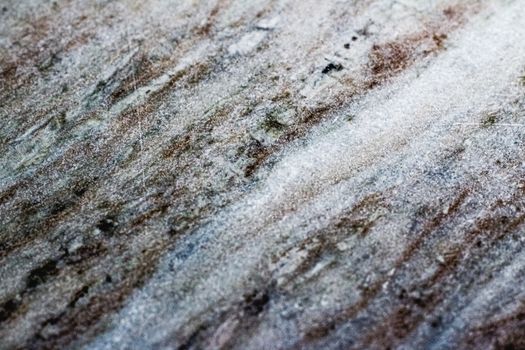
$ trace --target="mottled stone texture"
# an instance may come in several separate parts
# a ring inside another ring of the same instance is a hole
[[[521,0],[146,0],[2,0],[0,14],[0,349],[519,349],[525,348],[525,3]]]

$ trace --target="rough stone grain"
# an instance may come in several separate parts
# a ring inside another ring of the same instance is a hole
[[[525,2],[521,0],[204,0],[88,0],[2,0],[0,13],[0,349],[525,349]]]

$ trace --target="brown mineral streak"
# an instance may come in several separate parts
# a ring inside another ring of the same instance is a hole
[[[316,338],[325,336],[330,332],[336,329],[337,325],[354,317],[361,311],[367,307],[382,290],[382,286],[388,281],[394,278],[395,274],[378,280],[371,286],[365,290],[359,302],[344,310],[332,316],[321,326],[308,330],[305,340],[310,341]],[[443,222],[447,218],[453,215],[464,201],[470,191],[466,188],[458,196],[450,206],[448,214],[439,213],[434,218],[427,222],[421,232],[416,234],[416,238],[404,251],[393,267],[394,271],[400,269],[417,251],[420,245],[424,242],[428,235],[432,234]],[[406,324],[401,327],[406,329]],[[402,307],[401,311],[406,312]]]

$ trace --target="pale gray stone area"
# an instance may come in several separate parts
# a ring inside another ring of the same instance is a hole
[[[365,0],[310,1],[278,0],[21,1],[4,0],[0,6],[0,349],[519,349],[525,347],[525,2],[518,0]]]

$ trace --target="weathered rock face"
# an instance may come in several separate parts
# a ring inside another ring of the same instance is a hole
[[[4,1],[0,12],[0,349],[31,348],[145,349],[150,348],[212,349],[473,348],[525,347],[525,121],[525,2],[520,0],[231,1],[133,1]]]

